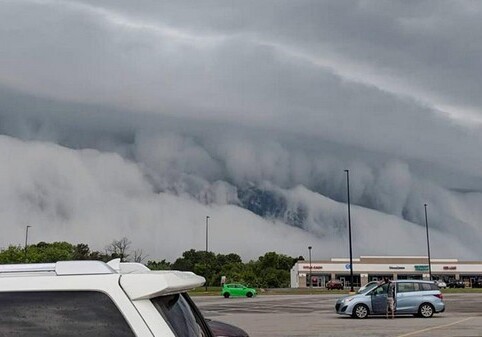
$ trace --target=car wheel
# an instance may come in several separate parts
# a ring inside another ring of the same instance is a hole
[[[224,298],[229,298],[230,296],[231,295],[227,292],[226,292],[223,294]]]
[[[427,303],[423,303],[419,308],[419,310],[418,312],[420,317],[427,318],[429,318],[433,316],[434,310],[433,306],[431,304]]]
[[[251,298],[253,295],[253,293],[249,292],[245,295],[249,298]]]
[[[357,304],[354,308],[352,313],[352,317],[354,318],[363,319],[367,317],[368,315],[368,307],[365,305],[361,304]]]

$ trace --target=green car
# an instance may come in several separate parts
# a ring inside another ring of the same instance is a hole
[[[222,289],[220,294],[226,298],[228,298],[231,296],[245,296],[250,298],[251,297],[256,296],[256,290],[252,288],[247,287],[241,284],[225,284]]]

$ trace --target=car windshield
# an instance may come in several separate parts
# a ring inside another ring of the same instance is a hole
[[[366,287],[359,290],[358,291],[357,293],[362,294],[366,293],[371,290],[377,286],[378,286],[378,283],[370,283],[372,284],[367,284]]]

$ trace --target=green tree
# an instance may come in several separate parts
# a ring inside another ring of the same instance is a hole
[[[73,260],[87,260],[91,259],[91,252],[89,246],[86,244],[81,243],[74,246]]]
[[[276,269],[289,270],[291,269],[298,259],[287,256],[282,254],[278,254],[275,252],[268,252],[263,256],[259,256],[258,262],[261,268],[267,268],[272,267]]]
[[[175,261],[172,265],[172,269],[176,270],[187,271],[193,271],[194,269],[195,264],[200,262],[200,256],[198,252],[197,252],[193,249],[191,249],[191,250],[183,252],[182,257],[179,258],[175,260]]]
[[[256,283],[249,283],[250,285],[258,287],[277,288],[289,286],[290,280],[290,270],[298,259],[274,252],[268,252],[264,255],[259,257],[257,261],[250,261],[247,265],[246,279]]]
[[[5,264],[20,263],[24,263],[25,261],[25,251],[22,247],[18,246],[11,245],[6,249],[2,250],[0,253],[0,263]]]
[[[74,260],[74,252],[75,250],[73,245],[67,242],[56,242],[50,243],[40,242],[35,245],[31,245],[27,247],[27,258],[28,262],[35,263],[44,263],[61,261],[66,260]]]
[[[240,256],[234,253],[224,254],[216,254],[212,252],[198,251],[192,249],[184,252],[173,264],[165,260],[157,261],[149,260],[146,265],[153,270],[172,270],[191,271],[206,278],[207,285],[220,285],[221,276],[226,276],[228,282],[239,282],[255,287],[265,287],[276,288],[289,286],[290,280],[290,270],[296,261],[302,257],[294,258],[274,252],[268,252],[254,261],[243,263]],[[115,240],[106,248],[106,252],[91,251],[88,245],[83,243],[73,244],[66,242],[55,242],[51,243],[41,242],[28,246],[26,251],[20,246],[11,245],[6,249],[0,251],[0,263],[6,264],[11,263],[22,263],[26,262],[37,263],[53,262],[65,260],[100,260],[106,262],[114,258],[121,258],[125,260],[131,255],[130,248],[131,243],[126,237],[119,240]],[[142,260],[142,251],[134,251],[133,257]]]
[[[170,270],[172,266],[172,264],[164,259],[160,261],[153,261],[149,260],[146,265],[149,269],[154,270]]]
[[[217,264],[222,265],[234,263],[242,263],[242,259],[241,258],[238,254],[231,253],[226,255],[221,254],[217,254],[216,256]]]

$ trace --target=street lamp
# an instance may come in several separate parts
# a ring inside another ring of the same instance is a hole
[[[26,226],[25,243],[24,251],[25,257],[25,262],[27,262],[27,252],[28,238],[28,234],[29,228],[33,227],[29,225]]]
[[[209,220],[210,216],[206,216],[206,236],[205,255],[205,266],[206,270],[205,272],[206,280],[205,287],[205,291],[207,291],[207,283],[208,265],[208,232]]]
[[[351,221],[350,202],[350,198],[349,177],[349,170],[343,170],[346,172],[347,188],[347,195],[348,215],[348,219],[349,239],[349,245],[350,265],[350,292],[354,292],[353,281],[353,265],[352,248],[352,244],[351,225]]]
[[[426,233],[427,244],[428,256],[429,275],[429,279],[432,280],[431,263],[430,251],[429,234],[428,224],[427,209],[427,204],[424,204],[425,217]]]
[[[312,269],[311,256],[311,252],[312,246],[308,246],[309,252],[309,287],[312,288]]]
[[[208,232],[209,220],[210,216],[206,216],[206,234],[205,236],[206,240],[205,249],[207,255],[208,249]]]

